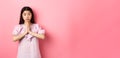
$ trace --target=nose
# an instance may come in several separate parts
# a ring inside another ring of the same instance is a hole
[[[29,15],[27,15],[26,18],[29,18]]]

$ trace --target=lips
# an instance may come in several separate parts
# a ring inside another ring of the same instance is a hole
[[[28,20],[30,19],[25,19]]]

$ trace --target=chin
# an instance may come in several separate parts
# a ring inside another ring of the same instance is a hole
[[[26,22],[30,22],[30,20],[25,20]]]
[[[30,21],[30,19],[26,19],[26,21]]]

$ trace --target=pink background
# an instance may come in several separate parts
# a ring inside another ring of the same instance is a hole
[[[12,39],[12,32],[15,25],[18,24],[19,20],[20,11],[23,6],[29,6],[33,9],[35,14],[35,18],[38,24],[40,24],[46,31],[46,39],[44,40],[40,40],[40,48],[42,55],[43,58],[120,58],[120,1],[118,0],[0,0],[0,58],[16,58],[16,57],[18,42],[13,42]]]

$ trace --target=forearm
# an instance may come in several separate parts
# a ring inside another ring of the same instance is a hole
[[[23,38],[26,34],[27,33],[22,33],[24,34],[18,34],[20,35],[13,36],[13,41],[15,42]]]
[[[38,34],[33,32],[29,32],[30,34],[38,38],[43,39],[45,38],[44,34]]]

